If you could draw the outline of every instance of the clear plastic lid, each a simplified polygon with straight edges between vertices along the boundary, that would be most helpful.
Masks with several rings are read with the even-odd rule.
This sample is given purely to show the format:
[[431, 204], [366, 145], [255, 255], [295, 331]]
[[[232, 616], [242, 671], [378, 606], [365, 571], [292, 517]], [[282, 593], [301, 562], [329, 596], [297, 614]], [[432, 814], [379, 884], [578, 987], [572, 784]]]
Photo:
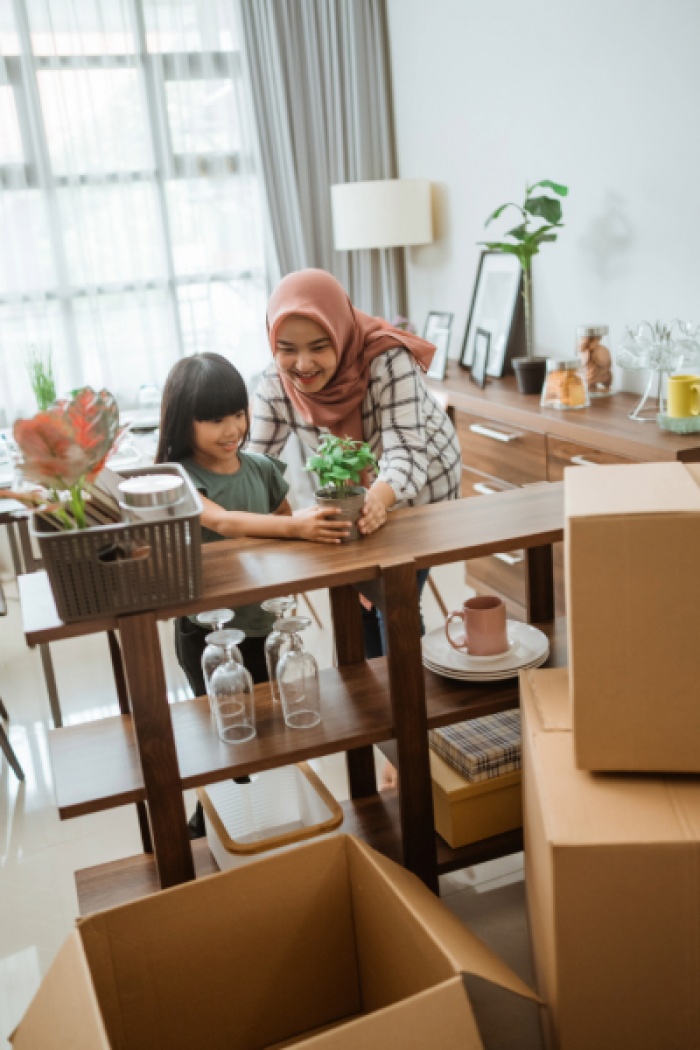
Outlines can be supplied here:
[[581, 338], [588, 337], [601, 337], [609, 333], [609, 325], [578, 325], [576, 331], [577, 337]]
[[560, 371], [577, 370], [581, 368], [581, 360], [578, 358], [571, 358], [567, 359], [547, 359], [547, 371], [550, 372]]

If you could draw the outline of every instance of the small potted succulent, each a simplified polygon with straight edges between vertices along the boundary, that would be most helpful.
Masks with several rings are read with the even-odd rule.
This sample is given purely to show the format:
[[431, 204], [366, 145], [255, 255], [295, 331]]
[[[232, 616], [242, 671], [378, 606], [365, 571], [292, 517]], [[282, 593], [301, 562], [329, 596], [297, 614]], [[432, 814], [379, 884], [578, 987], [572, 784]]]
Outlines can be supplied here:
[[315, 454], [308, 458], [305, 469], [318, 475], [320, 486], [315, 495], [317, 505], [325, 507], [335, 506], [341, 509], [340, 519], [349, 521], [353, 524], [347, 540], [359, 539], [359, 534], [356, 524], [361, 514], [365, 499], [366, 490], [361, 483], [364, 472], [370, 469], [377, 470], [377, 461], [368, 444], [347, 437], [343, 438], [330, 434], [321, 441]]

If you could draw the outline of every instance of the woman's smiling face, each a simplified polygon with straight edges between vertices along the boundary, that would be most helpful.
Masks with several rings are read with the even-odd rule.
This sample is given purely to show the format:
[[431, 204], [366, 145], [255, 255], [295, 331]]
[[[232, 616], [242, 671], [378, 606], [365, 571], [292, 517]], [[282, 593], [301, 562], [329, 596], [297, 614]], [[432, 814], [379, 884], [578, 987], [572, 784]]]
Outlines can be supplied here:
[[279, 369], [299, 391], [308, 394], [317, 393], [325, 388], [333, 377], [337, 369], [336, 353], [331, 339], [327, 331], [315, 321], [299, 316], [292, 315], [284, 319], [278, 326], [275, 337], [275, 358]]

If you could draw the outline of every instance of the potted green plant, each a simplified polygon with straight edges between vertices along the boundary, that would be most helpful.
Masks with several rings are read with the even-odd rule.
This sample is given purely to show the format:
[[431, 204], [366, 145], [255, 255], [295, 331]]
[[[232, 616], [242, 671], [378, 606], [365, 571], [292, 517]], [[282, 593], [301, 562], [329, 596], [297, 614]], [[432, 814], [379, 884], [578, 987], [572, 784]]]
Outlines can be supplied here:
[[[522, 289], [528, 356], [533, 357], [535, 352], [532, 313], [531, 269], [532, 259], [539, 251], [542, 244], [556, 241], [558, 235], [554, 231], [563, 228], [561, 202], [556, 198], [568, 196], [568, 187], [550, 180], [541, 180], [526, 188], [525, 200], [522, 205], [510, 202], [501, 205], [486, 219], [485, 226], [497, 219], [510, 207], [520, 212], [521, 222], [503, 235], [511, 240], [479, 242], [490, 249], [505, 252], [516, 256], [521, 264], [523, 275]], [[552, 191], [556, 196], [535, 193], [539, 188]]]
[[321, 441], [315, 454], [308, 458], [305, 469], [317, 474], [320, 484], [315, 496], [317, 504], [324, 507], [335, 506], [341, 509], [340, 519], [351, 522], [352, 527], [347, 540], [359, 539], [359, 532], [356, 525], [364, 505], [366, 490], [361, 484], [363, 473], [369, 469], [377, 469], [377, 461], [368, 444], [348, 437], [343, 438], [329, 434]]

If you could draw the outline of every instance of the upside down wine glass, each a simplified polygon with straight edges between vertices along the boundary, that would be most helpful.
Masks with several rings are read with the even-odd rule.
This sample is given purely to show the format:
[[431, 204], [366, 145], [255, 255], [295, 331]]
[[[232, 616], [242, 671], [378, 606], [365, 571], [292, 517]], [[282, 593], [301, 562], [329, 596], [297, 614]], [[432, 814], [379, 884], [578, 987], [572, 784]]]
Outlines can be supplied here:
[[244, 663], [238, 645], [245, 637], [244, 631], [230, 628], [209, 633], [206, 638], [207, 645], [202, 656], [202, 668], [207, 694], [212, 705], [210, 692], [211, 678], [218, 667], [226, 662], [231, 657], [244, 667]]
[[214, 631], [220, 630], [235, 617], [234, 610], [222, 608], [203, 612], [197, 615], [196, 620], [201, 626], [208, 627]]
[[269, 680], [273, 702], [280, 703], [280, 697], [277, 679], [277, 671], [280, 658], [288, 647], [290, 633], [277, 630], [279, 620], [294, 613], [296, 602], [292, 595], [267, 600], [261, 603], [261, 609], [276, 614], [276, 620], [271, 631], [265, 642], [265, 654]]
[[[249, 740], [256, 735], [254, 688], [252, 677], [235, 655], [236, 643], [232, 642], [228, 646], [226, 662], [218, 665], [211, 678], [209, 694], [219, 737], [224, 743], [240, 743]], [[246, 637], [242, 631], [235, 631], [231, 634]]]
[[288, 635], [287, 649], [281, 657], [277, 670], [277, 677], [285, 722], [290, 728], [311, 728], [321, 721], [319, 678], [319, 672], [317, 663], [313, 656], [305, 650], [299, 633], [311, 625], [311, 620], [304, 617], [288, 617], [278, 620], [275, 626], [277, 630]]

